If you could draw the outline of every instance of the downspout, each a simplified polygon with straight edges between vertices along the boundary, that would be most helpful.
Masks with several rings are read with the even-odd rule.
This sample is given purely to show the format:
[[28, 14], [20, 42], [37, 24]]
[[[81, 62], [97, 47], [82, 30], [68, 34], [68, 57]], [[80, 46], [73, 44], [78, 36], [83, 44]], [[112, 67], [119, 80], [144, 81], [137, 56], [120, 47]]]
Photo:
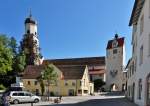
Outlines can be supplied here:
[[76, 97], [77, 95], [77, 78], [76, 80]]

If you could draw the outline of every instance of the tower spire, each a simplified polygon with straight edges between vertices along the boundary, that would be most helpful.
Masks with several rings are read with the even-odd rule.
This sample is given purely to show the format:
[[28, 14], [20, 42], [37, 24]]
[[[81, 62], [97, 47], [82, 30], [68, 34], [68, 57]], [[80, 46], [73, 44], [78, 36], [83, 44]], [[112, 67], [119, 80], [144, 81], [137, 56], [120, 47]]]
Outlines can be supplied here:
[[30, 19], [32, 16], [31, 8], [30, 7], [29, 14]]

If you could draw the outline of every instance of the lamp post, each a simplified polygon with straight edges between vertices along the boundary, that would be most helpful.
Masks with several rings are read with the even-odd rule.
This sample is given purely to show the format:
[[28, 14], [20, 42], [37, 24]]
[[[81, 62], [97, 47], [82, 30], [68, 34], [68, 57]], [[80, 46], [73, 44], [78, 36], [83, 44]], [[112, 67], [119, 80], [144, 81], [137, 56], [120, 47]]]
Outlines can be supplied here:
[[48, 102], [49, 100], [49, 95], [50, 97], [49, 93], [50, 95], [49, 89], [50, 81], [48, 79], [47, 83], [48, 81]]

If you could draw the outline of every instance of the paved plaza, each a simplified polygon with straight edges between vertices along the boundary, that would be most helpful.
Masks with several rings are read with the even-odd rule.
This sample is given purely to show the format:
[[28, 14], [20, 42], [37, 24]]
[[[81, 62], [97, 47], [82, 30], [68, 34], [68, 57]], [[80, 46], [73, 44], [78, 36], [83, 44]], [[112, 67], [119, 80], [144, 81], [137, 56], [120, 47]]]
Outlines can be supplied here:
[[[81, 96], [71, 97], [64, 97], [62, 98], [62, 102], [58, 104], [56, 104], [52, 102], [46, 102], [34, 103], [33, 106], [138, 106], [129, 101], [125, 98], [123, 97], [125, 96], [106, 95], [100, 96], [101, 95], [97, 95], [95, 96], [85, 96], [79, 97]], [[29, 104], [25, 104], [11, 105], [12, 106], [31, 106], [31, 104], [27, 103]]]

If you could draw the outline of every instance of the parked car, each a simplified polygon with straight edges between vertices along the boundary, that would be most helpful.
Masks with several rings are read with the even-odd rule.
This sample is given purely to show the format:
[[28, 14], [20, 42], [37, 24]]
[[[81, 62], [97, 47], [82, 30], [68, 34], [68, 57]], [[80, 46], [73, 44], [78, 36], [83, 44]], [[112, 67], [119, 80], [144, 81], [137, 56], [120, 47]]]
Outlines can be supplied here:
[[9, 99], [10, 103], [16, 104], [24, 102], [32, 102], [36, 103], [40, 101], [42, 99], [40, 97], [33, 94], [29, 92], [25, 91], [10, 91], [8, 95], [10, 97], [10, 101]]

